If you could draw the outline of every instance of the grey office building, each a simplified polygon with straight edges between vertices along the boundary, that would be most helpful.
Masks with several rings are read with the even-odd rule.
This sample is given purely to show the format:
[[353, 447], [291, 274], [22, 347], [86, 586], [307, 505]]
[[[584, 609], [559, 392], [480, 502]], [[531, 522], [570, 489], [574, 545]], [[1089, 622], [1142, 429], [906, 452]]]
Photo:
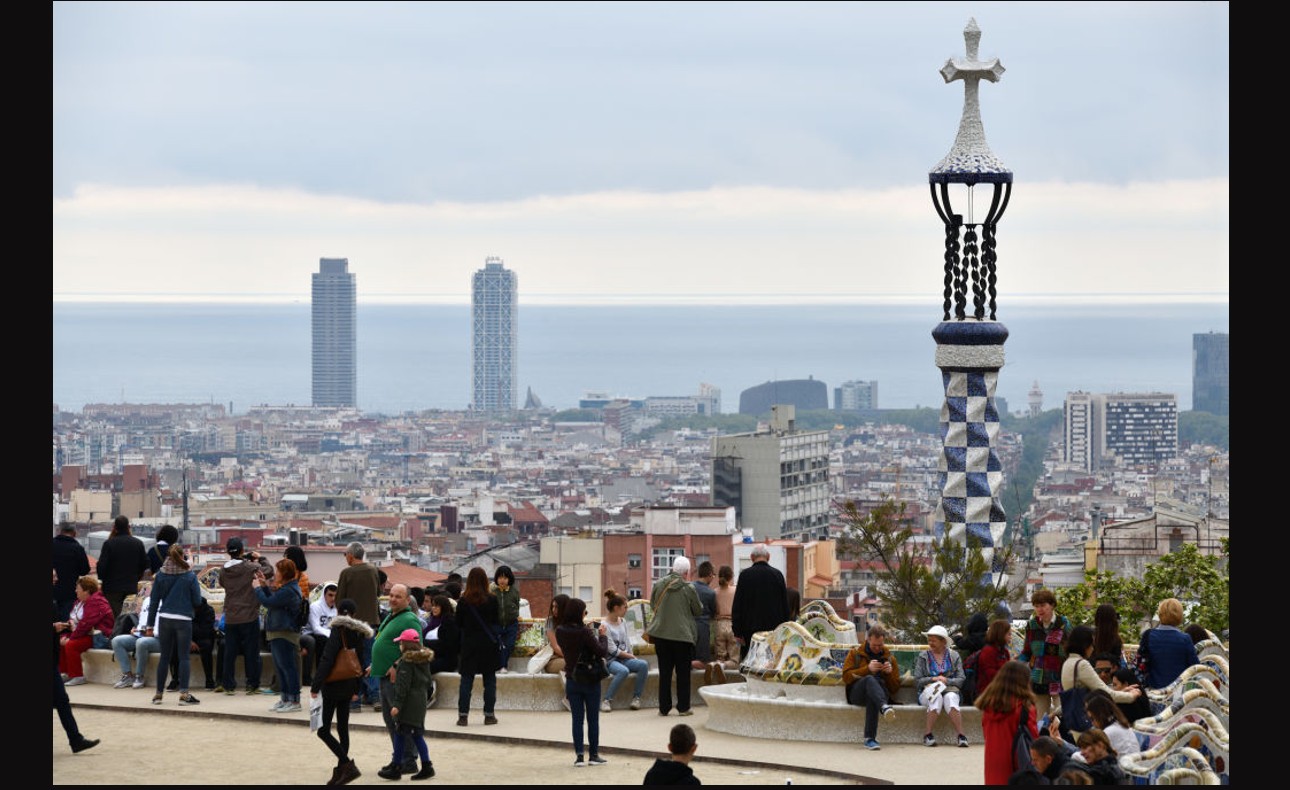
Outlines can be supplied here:
[[357, 407], [356, 390], [356, 294], [355, 275], [347, 271], [348, 258], [320, 258], [320, 270], [312, 275], [312, 404], [316, 406], [337, 407]]
[[517, 367], [517, 300], [518, 280], [514, 271], [506, 270], [500, 257], [487, 257], [484, 268], [474, 272], [472, 283], [472, 319], [471, 350], [472, 358], [471, 403], [473, 409], [482, 412], [508, 412], [516, 409], [518, 396]]
[[1210, 332], [1193, 335], [1193, 380], [1192, 409], [1222, 416], [1229, 416], [1229, 333]]

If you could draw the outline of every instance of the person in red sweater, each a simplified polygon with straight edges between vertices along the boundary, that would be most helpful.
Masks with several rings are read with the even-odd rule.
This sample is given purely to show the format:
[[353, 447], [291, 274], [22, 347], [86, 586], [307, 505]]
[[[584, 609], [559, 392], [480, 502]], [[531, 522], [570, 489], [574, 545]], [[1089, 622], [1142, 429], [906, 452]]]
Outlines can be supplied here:
[[86, 575], [77, 579], [76, 600], [68, 620], [54, 625], [55, 630], [62, 634], [59, 640], [61, 648], [60, 671], [65, 677], [65, 684], [73, 686], [85, 683], [81, 655], [93, 646], [96, 634], [100, 637], [102, 647], [112, 632], [115, 620], [109, 601], [100, 589], [98, 578]]
[[1037, 718], [1028, 665], [1018, 661], [1007, 661], [997, 672], [993, 679], [976, 697], [976, 706], [980, 709], [984, 742], [984, 784], [989, 785], [1006, 785], [1010, 776], [1018, 770], [1013, 749], [1014, 737], [1019, 727], [1022, 711], [1026, 712], [1026, 725], [1032, 739], [1038, 736]]
[[1011, 659], [1008, 645], [1011, 633], [1011, 622], [1004, 619], [995, 619], [988, 628], [985, 637], [985, 644], [982, 648], [977, 660], [977, 694], [984, 690], [1002, 666]]

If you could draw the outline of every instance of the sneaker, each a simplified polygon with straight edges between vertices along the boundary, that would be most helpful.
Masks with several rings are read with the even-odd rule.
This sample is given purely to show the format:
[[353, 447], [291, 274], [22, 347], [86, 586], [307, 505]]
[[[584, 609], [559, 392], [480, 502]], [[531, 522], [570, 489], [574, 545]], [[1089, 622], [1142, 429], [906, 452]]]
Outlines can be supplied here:
[[569, 701], [567, 697], [561, 699], [561, 703], [565, 710], [570, 711], [571, 709]]
[[280, 700], [272, 706], [268, 711], [274, 713], [283, 712], [284, 707], [287, 703], [283, 700]]
[[216, 693], [234, 693], [232, 692], [227, 692], [222, 684], [217, 685], [210, 689]]
[[[235, 687], [222, 688], [224, 695], [236, 695], [237, 691]], [[217, 692], [220, 690], [217, 686]]]
[[217, 688], [213, 681], [208, 680], [205, 684], [205, 689], [209, 691], [213, 691]]
[[689, 716], [693, 715], [693, 709], [688, 709], [680, 712], [678, 709], [678, 716]]
[[498, 724], [498, 719], [493, 715], [486, 715], [484, 719], [484, 725], [494, 725]]
[[864, 741], [864, 745], [866, 749], [871, 750], [878, 750], [881, 748], [879, 742], [873, 738], [869, 738]]
[[152, 704], [157, 705], [161, 705], [163, 700], [163, 695], [159, 693], [154, 695], [151, 701]]
[[895, 714], [895, 709], [893, 705], [887, 704], [889, 705], [883, 705], [881, 709], [881, 714], [883, 718], [888, 719], [892, 718]]
[[600, 706], [600, 711], [605, 713], [612, 712], [613, 708], [610, 700], [604, 698]]
[[78, 676], [76, 677], [72, 677], [65, 681], [64, 685], [69, 687], [74, 686], [85, 684], [86, 680], [84, 676]]
[[497, 671], [497, 674], [508, 674], [508, 669], [504, 667]]
[[465, 715], [459, 715], [457, 722], [457, 726], [461, 726], [463, 727], [468, 726], [468, 717]]
[[583, 756], [578, 755], [573, 767], [577, 768], [586, 767], [587, 763]]
[[589, 765], [594, 766], [603, 765], [607, 763], [605, 759], [599, 756], [593, 756], [589, 758], [588, 763]]
[[937, 746], [936, 739], [932, 733], [927, 733], [924, 737], [923, 742], [925, 746], [929, 747], [933, 747]]
[[969, 742], [964, 734], [959, 734], [957, 737], [957, 747], [965, 748], [969, 746]]
[[133, 673], [127, 672], [121, 676], [121, 677], [113, 686], [114, 689], [122, 689], [130, 686], [133, 682], [134, 678]]
[[293, 701], [291, 702], [285, 703], [281, 711], [285, 713], [296, 712], [302, 711], [302, 705], [298, 702]]
[[248, 686], [245, 690], [245, 694], [252, 695], [260, 693], [260, 688], [257, 686]]
[[638, 696], [632, 698], [629, 707], [632, 710], [638, 710], [642, 707], [641, 698]]
[[130, 687], [134, 689], [139, 689], [145, 687], [145, 681], [144, 677], [140, 675], [135, 675], [133, 681]]
[[[258, 693], [265, 695], [272, 695], [280, 693], [268, 687], [258, 688]], [[252, 693], [251, 691], [247, 693]]]
[[179, 705], [196, 705], [200, 703], [198, 699], [190, 693], [182, 693], [179, 699]]

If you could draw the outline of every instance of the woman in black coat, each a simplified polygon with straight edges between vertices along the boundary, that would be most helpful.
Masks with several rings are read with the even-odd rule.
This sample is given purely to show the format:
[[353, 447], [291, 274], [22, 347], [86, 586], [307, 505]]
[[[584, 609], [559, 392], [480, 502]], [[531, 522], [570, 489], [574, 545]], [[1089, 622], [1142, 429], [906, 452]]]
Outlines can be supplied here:
[[434, 597], [431, 602], [430, 609], [432, 615], [440, 620], [434, 637], [425, 639], [424, 645], [433, 650], [435, 654], [431, 664], [431, 673], [457, 671], [461, 644], [460, 632], [455, 617], [451, 599], [442, 594]]
[[496, 673], [499, 655], [498, 638], [495, 626], [499, 621], [499, 601], [489, 590], [488, 575], [478, 566], [471, 569], [467, 576], [465, 588], [457, 605], [455, 619], [461, 635], [461, 650], [459, 664], [458, 726], [467, 726], [474, 676], [482, 675], [484, 719], [486, 725], [496, 724], [495, 710], [496, 694]]
[[[337, 616], [330, 621], [331, 634], [327, 640], [311, 685], [310, 694], [312, 699], [322, 695], [322, 723], [316, 733], [338, 759], [330, 784], [345, 784], [362, 775], [349, 755], [349, 739], [348, 722], [351, 698], [358, 693], [361, 677], [326, 682], [341, 648], [353, 648], [361, 654], [361, 647], [365, 640], [372, 637], [374, 633], [369, 625], [355, 618], [357, 604], [347, 597], [337, 605]], [[333, 713], [336, 717], [337, 737], [331, 734], [330, 727]]]

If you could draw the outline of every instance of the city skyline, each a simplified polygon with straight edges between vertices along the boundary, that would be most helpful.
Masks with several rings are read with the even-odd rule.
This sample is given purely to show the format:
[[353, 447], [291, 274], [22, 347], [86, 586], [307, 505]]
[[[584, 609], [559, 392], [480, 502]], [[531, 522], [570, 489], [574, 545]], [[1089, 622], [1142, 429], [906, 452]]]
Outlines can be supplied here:
[[999, 301], [1015, 304], [1017, 297], [1111, 299], [1129, 295], [1226, 301], [1228, 290], [1228, 4], [871, 3], [730, 6], [668, 3], [590, 7], [580, 4], [80, 4], [54, 3], [53, 298], [57, 301], [304, 301], [300, 265], [325, 253], [363, 262], [360, 302], [468, 303], [467, 276], [482, 255], [495, 251], [526, 272], [526, 303], [860, 302], [935, 299], [940, 281], [939, 225], [925, 186], [927, 171], [949, 150], [962, 105], [962, 88], [937, 73], [947, 58], [961, 56], [968, 17], [980, 25], [982, 57], [999, 57], [1007, 72], [981, 90], [981, 115], [994, 152], [1016, 173], [1015, 198], [1001, 226]]

